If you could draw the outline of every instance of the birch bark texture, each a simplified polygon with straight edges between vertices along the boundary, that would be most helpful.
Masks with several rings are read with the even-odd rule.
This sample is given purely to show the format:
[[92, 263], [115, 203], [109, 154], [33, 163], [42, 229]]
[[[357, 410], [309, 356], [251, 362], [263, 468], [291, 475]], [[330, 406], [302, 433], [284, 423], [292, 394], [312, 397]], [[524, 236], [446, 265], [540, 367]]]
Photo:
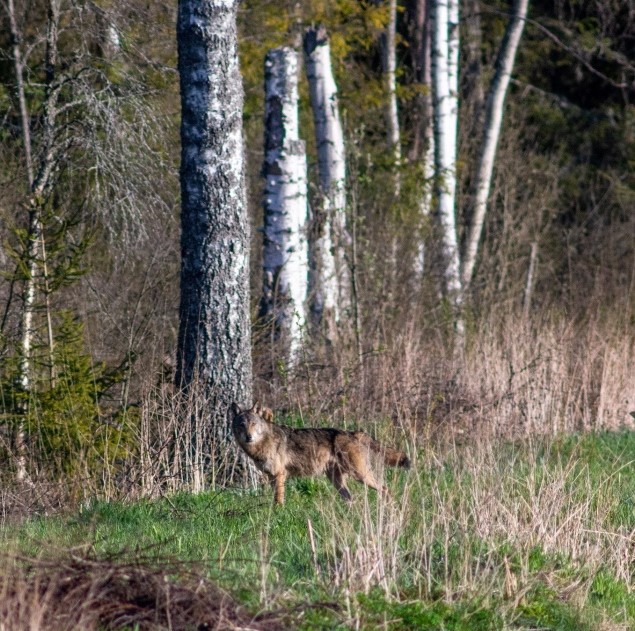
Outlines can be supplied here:
[[261, 304], [261, 316], [272, 324], [276, 336], [282, 342], [288, 366], [294, 364], [299, 357], [306, 324], [306, 305], [308, 289], [308, 252], [307, 233], [308, 211], [307, 188], [307, 168], [305, 144], [299, 137], [298, 96], [298, 53], [288, 46], [269, 50], [265, 60], [265, 153], [263, 171], [265, 182], [264, 196], [263, 293]]
[[449, 136], [449, 142], [454, 148], [454, 173], [456, 181], [456, 158], [458, 151], [458, 137], [459, 89], [459, 54], [460, 50], [459, 23], [459, 0], [447, 0], [447, 9], [448, 53], [448, 57], [449, 105], [450, 118], [447, 127], [447, 132]]
[[[181, 129], [181, 265], [180, 322], [177, 353], [177, 386], [186, 391], [203, 393], [209, 443], [202, 441], [203, 451], [210, 449], [212, 466], [224, 463], [216, 478], [220, 484], [244, 482], [246, 469], [233, 444], [226, 414], [233, 401], [243, 406], [251, 403], [252, 368], [250, 342], [249, 295], [249, 228], [244, 188], [242, 124], [243, 93], [237, 53], [236, 17], [238, 0], [180, 0], [178, 8], [177, 35], [182, 114]], [[208, 468], [209, 453], [197, 453], [192, 466], [198, 470]], [[199, 444], [199, 436], [191, 436]]]
[[326, 31], [323, 27], [309, 28], [303, 36], [305, 63], [313, 114], [318, 155], [318, 166], [322, 205], [315, 210], [312, 225], [310, 285], [312, 318], [314, 323], [321, 323], [325, 318], [338, 324], [343, 313], [350, 308], [351, 301], [350, 276], [346, 254], [350, 239], [346, 226], [346, 168], [344, 139], [338, 104], [337, 89], [331, 65], [330, 48]]
[[397, 68], [396, 49], [397, 17], [397, 0], [389, 0], [389, 20], [386, 31], [385, 46], [385, 64], [386, 84], [388, 96], [387, 123], [388, 144], [392, 150], [395, 168], [397, 169], [395, 175], [395, 196], [398, 197], [400, 193], [400, 175], [398, 169], [401, 162], [401, 154], [400, 133], [397, 92], [396, 72]]
[[[455, 217], [456, 195], [456, 168], [458, 105], [457, 85], [458, 78], [458, 5], [454, 0], [435, 0], [433, 3], [432, 62], [433, 122], [434, 133], [435, 169], [437, 196], [437, 212], [440, 229], [441, 253], [443, 265], [444, 290], [458, 316], [460, 310], [462, 293], [460, 273], [460, 259]], [[457, 328], [462, 328], [459, 318]]]
[[462, 280], [465, 291], [470, 286], [473, 276], [486, 212], [498, 143], [502, 126], [505, 101], [518, 48], [523, 31], [528, 8], [528, 0], [515, 0], [513, 12], [497, 57], [495, 73], [488, 94], [485, 111], [485, 120], [482, 139], [479, 152], [477, 171], [474, 187], [474, 206], [463, 259]]

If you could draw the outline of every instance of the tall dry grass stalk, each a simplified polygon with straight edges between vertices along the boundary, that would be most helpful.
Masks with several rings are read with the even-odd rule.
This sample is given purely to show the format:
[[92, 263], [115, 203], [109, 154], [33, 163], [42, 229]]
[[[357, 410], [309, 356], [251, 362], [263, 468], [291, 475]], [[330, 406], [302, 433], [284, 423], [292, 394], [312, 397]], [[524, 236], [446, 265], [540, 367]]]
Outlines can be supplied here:
[[229, 416], [226, 428], [213, 428], [210, 419], [211, 397], [200, 388], [193, 386], [185, 393], [175, 391], [171, 385], [166, 384], [155, 388], [144, 398], [138, 429], [139, 458], [130, 461], [129, 474], [134, 482], [129, 485], [130, 493], [148, 497], [183, 490], [197, 493], [211, 487], [224, 486], [223, 479], [230, 472], [245, 466], [245, 457], [237, 447], [227, 449], [226, 435], [229, 431]]
[[340, 424], [352, 421], [358, 425], [390, 421], [409, 436], [415, 434], [418, 442], [430, 436], [463, 434], [471, 437], [498, 435], [516, 437], [536, 434], [551, 435], [564, 432], [612, 429], [633, 425], [630, 413], [635, 407], [635, 334], [628, 313], [617, 316], [595, 316], [574, 320], [562, 315], [536, 314], [530, 322], [519, 313], [490, 316], [469, 331], [466, 352], [461, 356], [453, 353], [448, 339], [441, 336], [422, 336], [413, 323], [404, 325], [396, 336], [371, 342], [361, 364], [354, 349], [342, 347], [321, 362], [307, 362], [294, 378], [279, 379], [259, 384], [261, 398], [278, 411], [300, 412], [310, 422]]

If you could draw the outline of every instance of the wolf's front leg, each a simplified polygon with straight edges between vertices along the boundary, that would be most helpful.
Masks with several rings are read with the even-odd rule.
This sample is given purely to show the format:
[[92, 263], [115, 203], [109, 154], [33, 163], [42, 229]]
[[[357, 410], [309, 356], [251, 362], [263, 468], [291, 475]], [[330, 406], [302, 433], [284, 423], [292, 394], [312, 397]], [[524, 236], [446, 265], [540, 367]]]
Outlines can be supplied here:
[[275, 502], [280, 505], [284, 504], [285, 489], [286, 473], [279, 473], [275, 475], [273, 482]]

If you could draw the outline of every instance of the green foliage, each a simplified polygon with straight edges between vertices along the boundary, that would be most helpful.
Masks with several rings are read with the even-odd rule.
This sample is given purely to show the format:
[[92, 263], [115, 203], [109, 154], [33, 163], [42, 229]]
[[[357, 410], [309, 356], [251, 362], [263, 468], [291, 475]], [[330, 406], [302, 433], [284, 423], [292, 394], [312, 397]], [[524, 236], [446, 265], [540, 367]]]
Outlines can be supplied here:
[[392, 620], [391, 628], [396, 630], [419, 629], [426, 631], [431, 631], [442, 629], [449, 631], [497, 631], [503, 628], [503, 620], [497, 612], [477, 602], [469, 602], [458, 605], [452, 605], [441, 601], [429, 602], [418, 599], [410, 601], [400, 602], [386, 600], [380, 592], [372, 592], [368, 595], [359, 595], [358, 601], [365, 614], [367, 628], [378, 628], [384, 620]]
[[580, 614], [559, 599], [553, 591], [544, 586], [533, 591], [519, 608], [519, 615], [515, 622], [523, 628], [540, 628], [555, 631], [591, 631], [595, 626], [584, 620]]
[[108, 372], [103, 364], [94, 365], [91, 358], [84, 350], [83, 325], [68, 311], [61, 313], [60, 321], [55, 338], [54, 369], [50, 387], [32, 396], [29, 416], [26, 426], [32, 439], [39, 447], [39, 456], [46, 463], [53, 464], [55, 475], [71, 476], [83, 473], [93, 476], [125, 456], [131, 449], [135, 416], [131, 411], [119, 409], [109, 414], [101, 408], [100, 403], [109, 386], [122, 380], [124, 374]]
[[7, 426], [14, 428], [19, 424], [25, 432], [31, 458], [30, 468], [48, 472], [53, 479], [94, 479], [106, 471], [112, 473], [116, 464], [133, 449], [133, 433], [137, 420], [136, 410], [116, 405], [103, 406], [102, 402], [111, 387], [124, 379], [127, 369], [125, 364], [114, 370], [107, 370], [103, 364], [94, 364], [85, 347], [82, 323], [69, 310], [58, 313], [58, 323], [54, 331], [55, 344], [50, 363], [43, 358], [39, 368], [39, 376], [28, 393], [21, 391], [18, 379], [20, 361], [16, 358], [4, 364], [2, 373], [3, 415]]

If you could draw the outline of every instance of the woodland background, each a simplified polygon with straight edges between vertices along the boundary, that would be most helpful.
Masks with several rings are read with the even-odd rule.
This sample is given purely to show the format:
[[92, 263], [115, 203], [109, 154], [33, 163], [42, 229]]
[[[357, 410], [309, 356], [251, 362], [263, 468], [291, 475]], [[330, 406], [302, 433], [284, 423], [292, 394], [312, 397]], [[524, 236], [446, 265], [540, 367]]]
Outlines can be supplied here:
[[[397, 166], [386, 140], [386, 92], [380, 47], [389, 20], [388, 3], [347, 0], [289, 2], [245, 0], [239, 10], [239, 46], [245, 96], [244, 119], [248, 196], [252, 228], [252, 296], [255, 395], [282, 414], [299, 413], [306, 423], [375, 425], [401, 428], [414, 444], [437, 439], [617, 428], [629, 423], [635, 404], [635, 107], [635, 5], [617, 0], [531, 2], [509, 92], [480, 255], [466, 308], [466, 351], [454, 353], [451, 309], [441, 295], [434, 256], [428, 258], [422, 274], [416, 263], [421, 242], [435, 252], [434, 216], [422, 222], [418, 202], [429, 183], [423, 175], [419, 99], [430, 87], [417, 82], [414, 49], [416, 0], [397, 3], [397, 72], [402, 161]], [[169, 444], [179, 433], [179, 411], [172, 384], [178, 323], [179, 225], [179, 99], [176, 67], [175, 2], [61, 2], [57, 66], [63, 75], [61, 106], [53, 130], [47, 124], [46, 97], [48, 1], [6, 1], [0, 14], [0, 261], [3, 273], [0, 283], [0, 451], [7, 480], [15, 469], [14, 427], [25, 424], [30, 477], [53, 488], [52, 504], [72, 497], [137, 495], [175, 484], [182, 464]], [[356, 235], [359, 327], [332, 346], [318, 336], [309, 340], [303, 361], [291, 372], [281, 363], [269, 329], [256, 324], [262, 281], [263, 62], [272, 46], [297, 45], [305, 27], [322, 23], [329, 33], [347, 149], [348, 220]], [[457, 223], [461, 240], [465, 236], [484, 97], [510, 10], [510, 2], [462, 2]], [[38, 203], [43, 208], [42, 243], [33, 269], [28, 265], [29, 179], [15, 70], [15, 45], [20, 47], [35, 166], [50, 145], [50, 132], [61, 149], [53, 158], [49, 184]], [[35, 272], [34, 381], [26, 392], [19, 380], [25, 279]], [[317, 200], [316, 151], [305, 76], [300, 72], [300, 131], [307, 144], [312, 197]], [[536, 253], [533, 292], [526, 291], [532, 251]], [[398, 169], [402, 188], [398, 197], [390, 183]]]

